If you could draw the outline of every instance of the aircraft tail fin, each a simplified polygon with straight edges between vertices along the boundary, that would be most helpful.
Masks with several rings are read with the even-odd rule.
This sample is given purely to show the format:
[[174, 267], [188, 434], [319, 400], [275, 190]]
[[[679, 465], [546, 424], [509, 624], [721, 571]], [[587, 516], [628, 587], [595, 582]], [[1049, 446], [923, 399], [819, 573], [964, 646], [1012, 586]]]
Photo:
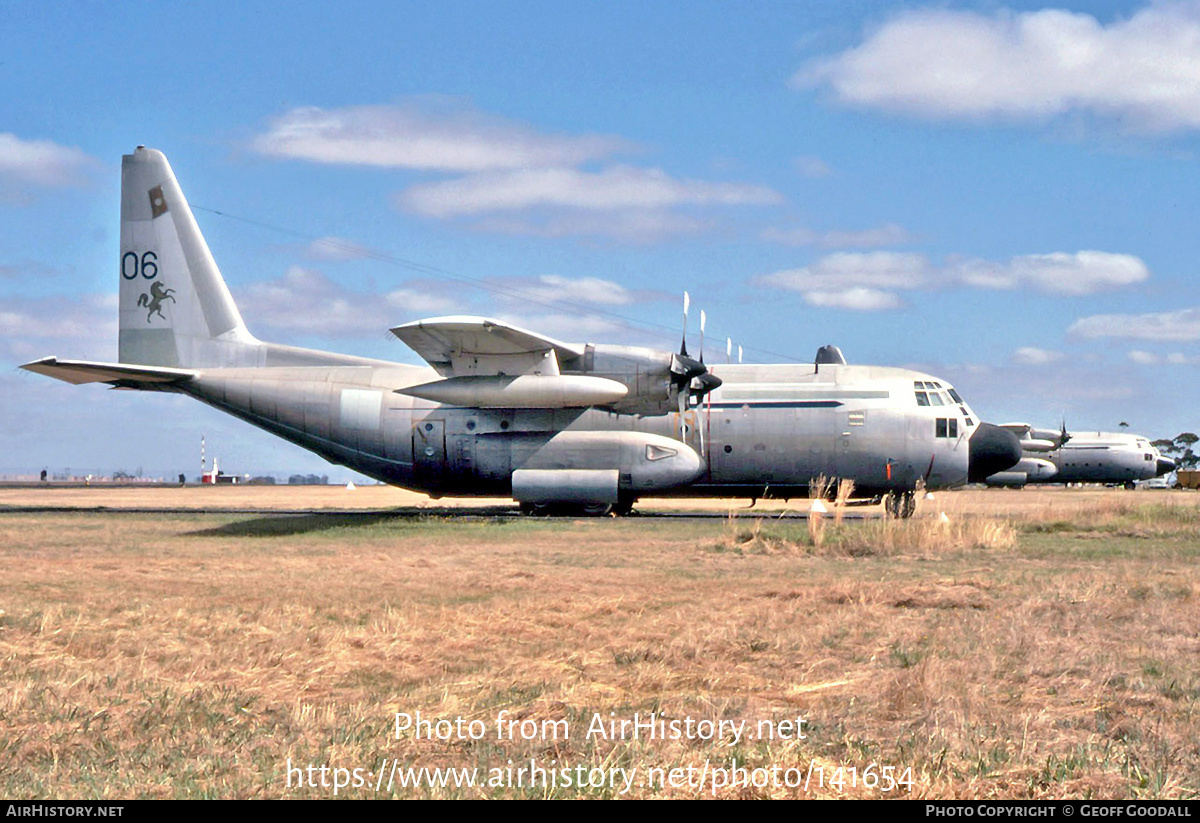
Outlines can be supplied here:
[[249, 333], [165, 156], [158, 151], [139, 146], [133, 154], [123, 156], [122, 179], [118, 360], [123, 363], [176, 368], [254, 366], [263, 363], [266, 348]]

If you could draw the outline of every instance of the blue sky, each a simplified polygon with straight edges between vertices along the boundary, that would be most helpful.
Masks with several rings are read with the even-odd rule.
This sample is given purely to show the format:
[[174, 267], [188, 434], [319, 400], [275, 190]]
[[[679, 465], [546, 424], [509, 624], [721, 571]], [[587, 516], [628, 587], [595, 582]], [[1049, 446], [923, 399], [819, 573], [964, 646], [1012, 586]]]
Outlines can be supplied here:
[[1154, 438], [1199, 427], [1200, 302], [1195, 277], [1200, 190], [1195, 169], [1200, 113], [1200, 5], [1192, 3], [641, 3], [278, 3], [66, 3], [9, 1], [0, 6], [0, 361], [0, 470], [76, 467], [194, 473], [201, 433], [230, 470], [338, 472], [315, 457], [186, 399], [65, 386], [14, 367], [42, 355], [115, 360], [120, 156], [142, 143], [166, 152], [251, 330], [262, 339], [417, 362], [385, 329], [424, 316], [464, 313], [494, 315], [562, 339], [674, 346], [683, 289], [692, 294], [691, 338], [706, 309], [710, 358], [722, 359], [727, 335], [754, 361], [810, 360], [818, 345], [835, 342], [853, 362], [918, 367], [953, 382], [984, 419], [1113, 431], [1121, 421]]

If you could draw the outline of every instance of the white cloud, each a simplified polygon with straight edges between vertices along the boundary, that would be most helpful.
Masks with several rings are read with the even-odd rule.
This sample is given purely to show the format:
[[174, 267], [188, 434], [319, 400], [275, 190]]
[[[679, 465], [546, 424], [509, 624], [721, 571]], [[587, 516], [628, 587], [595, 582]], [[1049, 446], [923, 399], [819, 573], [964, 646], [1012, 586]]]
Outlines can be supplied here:
[[931, 282], [936, 274], [926, 257], [918, 254], [881, 251], [866, 253], [841, 252], [825, 256], [814, 264], [803, 268], [776, 272], [760, 279], [763, 283], [799, 291], [827, 290], [854, 287], [897, 289], [912, 289], [921, 287]]
[[1129, 131], [1162, 132], [1196, 129], [1200, 122], [1200, 9], [1195, 4], [1158, 3], [1105, 25], [1088, 14], [1051, 9], [1020, 13], [1002, 10], [992, 16], [970, 11], [924, 9], [900, 13], [868, 35], [860, 45], [835, 56], [813, 62], [792, 77], [794, 87], [827, 87], [842, 103], [943, 119], [975, 119], [1043, 120], [1070, 112], [1081, 112], [1114, 120]]
[[504, 286], [505, 290], [512, 290], [518, 293], [516, 299], [520, 300], [531, 299], [557, 303], [603, 305], [610, 306], [627, 305], [635, 301], [634, 294], [616, 282], [591, 277], [574, 279], [555, 275], [542, 275], [534, 282], [518, 282]]
[[115, 356], [118, 320], [116, 294], [61, 297], [28, 298], [8, 295], [0, 306], [0, 357], [8, 361], [24, 361], [52, 355], [74, 359], [111, 359]]
[[1091, 338], [1109, 337], [1116, 338], [1167, 341], [1200, 341], [1200, 308], [1189, 308], [1183, 310], [1159, 313], [1095, 315], [1079, 319], [1069, 327], [1068, 333], [1082, 337]]
[[50, 141], [38, 140], [23, 140], [11, 133], [0, 133], [0, 199], [20, 201], [30, 199], [30, 188], [74, 186], [87, 182], [87, 174], [100, 166], [98, 162], [77, 148], [61, 146]]
[[579, 164], [633, 148], [627, 141], [604, 135], [545, 135], [524, 124], [489, 115], [453, 101], [425, 98], [397, 104], [324, 109], [313, 107], [296, 108], [273, 120], [267, 133], [255, 139], [252, 146], [262, 154], [323, 163], [460, 172], [470, 172]]
[[[459, 101], [428, 97], [394, 104], [323, 109], [312, 107], [294, 109], [273, 120], [268, 131], [252, 141], [254, 149], [268, 156], [323, 163], [448, 172], [458, 177], [415, 184], [394, 197], [396, 206], [405, 212], [441, 219], [473, 218], [462, 225], [476, 231], [547, 237], [602, 237], [630, 243], [647, 243], [710, 231], [714, 220], [679, 210], [728, 206], [773, 205], [784, 201], [779, 193], [765, 186], [677, 178], [657, 168], [642, 168], [611, 162], [613, 155], [640, 150], [635, 144], [615, 136], [546, 134], [532, 126], [481, 112]], [[309, 248], [310, 259], [329, 260], [330, 249]], [[603, 169], [582, 167], [603, 162]]]
[[674, 179], [661, 170], [617, 165], [594, 173], [571, 168], [544, 168], [473, 175], [454, 180], [412, 186], [398, 197], [398, 203], [405, 210], [423, 215], [443, 218], [501, 211], [516, 211], [542, 207], [605, 211], [628, 209], [663, 209], [687, 205], [768, 205], [782, 202], [782, 196], [767, 187]]
[[807, 303], [818, 307], [837, 308], [858, 311], [874, 311], [895, 309], [904, 306], [903, 301], [895, 294], [874, 289], [859, 287], [854, 287], [839, 291], [810, 291], [803, 294]]
[[1190, 356], [1180, 352], [1173, 352], [1163, 356], [1144, 350], [1132, 350], [1127, 353], [1127, 358], [1132, 362], [1142, 365], [1200, 365], [1200, 356]]
[[348, 291], [318, 271], [293, 265], [277, 280], [251, 284], [237, 298], [248, 326], [253, 330], [264, 328], [278, 332], [334, 337], [362, 337], [376, 336], [397, 323], [423, 316], [452, 313], [459, 304], [431, 289], [410, 287], [393, 290], [383, 295]]
[[757, 278], [759, 284], [801, 292], [809, 302], [819, 305], [834, 305], [834, 300], [852, 303], [858, 308], [875, 310], [893, 308], [904, 305], [894, 291], [960, 286], [993, 289], [1031, 288], [1042, 293], [1067, 296], [1078, 296], [1132, 285], [1149, 277], [1149, 270], [1137, 257], [1093, 251], [1020, 256], [1003, 263], [978, 259], [956, 259], [938, 268], [921, 254], [879, 251], [866, 253], [842, 252], [829, 255], [804, 268], [780, 271]]
[[958, 265], [958, 277], [963, 283], [984, 288], [1007, 289], [1029, 286], [1038, 291], [1050, 294], [1076, 296], [1133, 285], [1149, 278], [1149, 270], [1139, 258], [1127, 255], [1086, 250], [1071, 254], [1063, 252], [1015, 257], [1006, 264], [998, 264], [980, 260], [965, 261]]
[[1022, 347], [1013, 352], [1012, 361], [1019, 365], [1042, 366], [1057, 362], [1063, 359], [1063, 354], [1059, 352], [1032, 347]]

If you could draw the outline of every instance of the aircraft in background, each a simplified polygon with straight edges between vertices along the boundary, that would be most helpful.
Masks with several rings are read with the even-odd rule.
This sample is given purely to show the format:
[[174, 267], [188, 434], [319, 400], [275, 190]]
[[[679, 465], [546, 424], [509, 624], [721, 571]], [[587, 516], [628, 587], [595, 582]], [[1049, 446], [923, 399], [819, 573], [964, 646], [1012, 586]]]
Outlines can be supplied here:
[[1162, 456], [1147, 438], [1135, 434], [1092, 432], [1067, 432], [1064, 424], [1060, 431], [1033, 428], [1026, 424], [1014, 423], [1001, 426], [1018, 436], [1022, 451], [1022, 458], [1014, 467], [987, 477], [986, 484], [997, 486], [1023, 486], [1029, 483], [1090, 483], [1121, 484], [1132, 490], [1136, 481], [1147, 480], [1167, 474], [1176, 469], [1174, 460]]
[[438, 496], [512, 496], [526, 512], [567, 507], [627, 513], [638, 498], [659, 495], [807, 497], [810, 481], [819, 476], [854, 481], [859, 496], [884, 497], [895, 516], [913, 513], [915, 487], [954, 487], [1006, 470], [1021, 458], [1015, 435], [978, 419], [950, 384], [926, 374], [897, 368], [847, 365], [836, 349], [823, 349], [813, 364], [714, 366], [680, 352], [614, 345], [562, 342], [485, 317], [445, 317], [408, 323], [392, 329], [430, 368], [262, 342], [249, 333], [163, 153], [141, 147], [123, 158], [119, 279], [119, 363], [42, 359], [22, 367], [63, 381], [186, 394], [345, 466], [381, 481]]

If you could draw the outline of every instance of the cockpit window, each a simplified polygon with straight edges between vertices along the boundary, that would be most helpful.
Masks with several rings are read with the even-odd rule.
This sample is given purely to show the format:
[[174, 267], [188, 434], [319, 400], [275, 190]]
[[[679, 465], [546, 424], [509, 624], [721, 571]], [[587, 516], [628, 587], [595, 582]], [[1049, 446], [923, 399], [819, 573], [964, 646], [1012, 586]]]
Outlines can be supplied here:
[[930, 406], [929, 398], [928, 394], [922, 391], [918, 391], [915, 393], [918, 406]]
[[948, 391], [950, 396], [956, 404], [963, 404], [963, 400], [961, 398], [953, 388], [949, 388]]

